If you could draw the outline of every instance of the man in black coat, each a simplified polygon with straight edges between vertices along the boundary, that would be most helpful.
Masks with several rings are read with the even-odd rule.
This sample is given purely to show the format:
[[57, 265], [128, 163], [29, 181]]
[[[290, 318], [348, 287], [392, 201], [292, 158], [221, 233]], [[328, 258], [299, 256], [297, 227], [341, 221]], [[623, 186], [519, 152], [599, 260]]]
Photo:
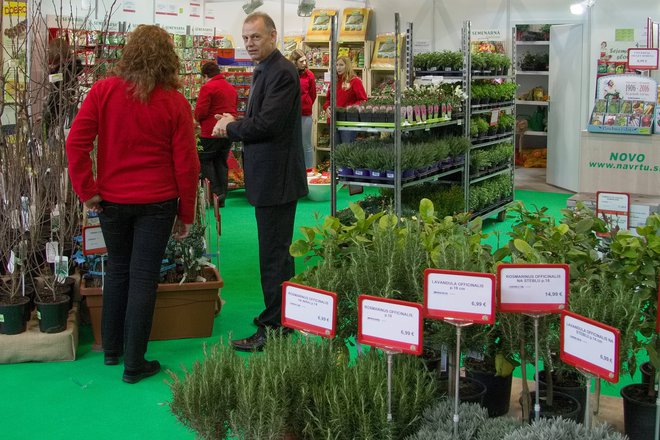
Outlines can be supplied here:
[[295, 66], [282, 55], [276, 47], [277, 34], [273, 20], [266, 13], [256, 12], [245, 17], [242, 32], [243, 42], [251, 58], [256, 64], [245, 118], [238, 120], [228, 114], [220, 115], [213, 131], [213, 136], [228, 137], [231, 141], [243, 141], [243, 161], [246, 193], [248, 201], [254, 206], [258, 232], [261, 281], [264, 298], [265, 308], [255, 320], [258, 326], [257, 332], [249, 338], [231, 341], [235, 349], [245, 351], [261, 350], [266, 343], [266, 328], [277, 328], [281, 326], [281, 285], [295, 274], [294, 262], [288, 250], [292, 240], [297, 200], [308, 193], [301, 129], [301, 104], [299, 79]]

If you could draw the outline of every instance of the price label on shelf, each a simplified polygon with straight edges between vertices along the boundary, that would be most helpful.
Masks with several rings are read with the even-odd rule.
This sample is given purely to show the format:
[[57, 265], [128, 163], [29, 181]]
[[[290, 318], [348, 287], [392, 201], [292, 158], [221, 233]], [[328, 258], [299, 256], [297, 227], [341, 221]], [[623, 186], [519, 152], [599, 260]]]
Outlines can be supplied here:
[[618, 329], [592, 320], [571, 312], [563, 311], [561, 318], [561, 334], [560, 357], [562, 361], [613, 383], [619, 382], [619, 343], [620, 333]]
[[[596, 201], [596, 215], [600, 218], [605, 217], [609, 224], [610, 230], [629, 230], [630, 206], [630, 195], [626, 193], [610, 192], [606, 192], [598, 191]], [[597, 233], [601, 236], [609, 235], [607, 234]]]
[[87, 226], [83, 227], [83, 254], [86, 255], [103, 254], [107, 252], [106, 246], [100, 225], [94, 225], [92, 226]]
[[500, 110], [498, 109], [494, 109], [491, 113], [490, 121], [489, 125], [492, 126], [496, 126], [498, 125]]
[[657, 70], [659, 66], [658, 48], [628, 48], [628, 68], [631, 70]]
[[558, 313], [565, 308], [568, 300], [569, 284], [569, 267], [565, 264], [503, 264], [498, 266], [499, 302], [499, 310], [504, 312], [525, 313]]
[[285, 326], [321, 336], [328, 337], [334, 337], [336, 332], [336, 316], [337, 298], [335, 293], [321, 290], [310, 287], [288, 282], [285, 282], [282, 287], [282, 324]]
[[358, 300], [358, 342], [388, 350], [418, 355], [422, 354], [422, 335], [423, 331], [422, 308], [420, 304], [363, 295], [359, 295]]
[[432, 318], [457, 320], [461, 321], [485, 324], [492, 324], [495, 320], [495, 276], [490, 274], [432, 269], [427, 269], [424, 274], [424, 316]]

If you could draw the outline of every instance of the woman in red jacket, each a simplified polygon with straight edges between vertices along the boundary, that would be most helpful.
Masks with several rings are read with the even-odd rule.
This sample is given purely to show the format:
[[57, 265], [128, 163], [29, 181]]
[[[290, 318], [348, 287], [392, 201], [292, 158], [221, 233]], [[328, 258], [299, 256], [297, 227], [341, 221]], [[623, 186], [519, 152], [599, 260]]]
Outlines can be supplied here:
[[205, 79], [205, 83], [201, 88], [196, 103], [194, 114], [201, 127], [200, 139], [203, 150], [199, 152], [202, 175], [210, 180], [211, 191], [219, 197], [219, 206], [224, 206], [226, 197], [228, 182], [228, 171], [227, 160], [232, 143], [227, 138], [218, 138], [212, 136], [213, 127], [217, 121], [213, 115], [227, 113], [237, 116], [237, 93], [233, 86], [226, 81], [216, 62], [207, 62], [202, 66], [201, 74]]
[[301, 49], [296, 49], [290, 54], [289, 59], [293, 62], [297, 69], [300, 77], [301, 95], [302, 131], [303, 146], [305, 155], [305, 163], [307, 170], [313, 166], [312, 130], [312, 108], [317, 96], [316, 87], [316, 81], [313, 73], [307, 67], [308, 62], [306, 54]]
[[[354, 105], [360, 104], [368, 99], [362, 81], [354, 72], [351, 59], [346, 56], [339, 56], [336, 62], [336, 67], [338, 75], [336, 93], [336, 106], [343, 108]], [[354, 141], [357, 133], [353, 131], [339, 131], [338, 137], [341, 143], [349, 143]], [[323, 108], [327, 110], [330, 103], [330, 90], [328, 90]]]
[[[89, 211], [98, 212], [108, 255], [108, 264], [103, 291], [102, 338], [105, 365], [116, 365], [124, 353], [123, 382], [135, 383], [160, 371], [160, 362], [144, 360], [150, 334], [162, 259], [171, 233], [177, 240], [187, 236], [194, 218], [199, 168], [191, 108], [185, 97], [179, 91], [179, 61], [168, 32], [154, 25], [140, 25], [130, 34], [114, 76], [95, 82], [73, 122], [66, 144], [72, 186]], [[92, 169], [91, 153], [96, 140], [96, 174]]]

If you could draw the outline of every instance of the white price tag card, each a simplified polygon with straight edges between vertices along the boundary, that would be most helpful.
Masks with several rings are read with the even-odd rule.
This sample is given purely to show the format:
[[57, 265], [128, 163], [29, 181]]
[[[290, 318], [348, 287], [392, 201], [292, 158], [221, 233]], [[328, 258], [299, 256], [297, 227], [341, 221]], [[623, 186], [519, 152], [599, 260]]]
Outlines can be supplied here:
[[499, 299], [499, 310], [503, 312], [526, 313], [558, 313], [566, 308], [568, 302], [569, 282], [569, 267], [565, 264], [502, 264], [498, 267]]
[[492, 110], [489, 124], [491, 126], [496, 126], [498, 125], [500, 110], [498, 109]]
[[7, 267], [8, 272], [13, 274], [15, 269], [15, 259], [16, 259], [14, 251], [12, 250], [9, 257]]
[[631, 70], [657, 70], [659, 66], [658, 48], [628, 48], [628, 68]]
[[55, 241], [50, 241], [45, 244], [46, 259], [48, 263], [54, 263], [56, 258], [58, 254], [58, 249], [59, 243]]
[[[598, 191], [596, 201], [596, 217], [605, 217], [611, 230], [629, 230], [630, 208], [630, 196], [628, 193], [606, 192]], [[607, 234], [598, 233], [602, 236]]]
[[106, 246], [100, 225], [96, 225], [94, 226], [87, 226], [83, 227], [83, 254], [86, 255], [103, 254], [107, 252]]
[[422, 354], [422, 335], [423, 331], [422, 308], [420, 304], [370, 296], [360, 295], [358, 299], [358, 342], [388, 350], [417, 355]]
[[592, 320], [571, 312], [563, 311], [561, 318], [561, 336], [560, 357], [563, 362], [588, 372], [598, 377], [613, 383], [619, 382], [619, 345], [620, 333], [618, 329]]
[[493, 324], [495, 320], [495, 290], [496, 282], [493, 274], [432, 269], [427, 269], [424, 274], [424, 317], [455, 320], [480, 324]]
[[57, 256], [54, 263], [54, 267], [55, 277], [56, 281], [60, 283], [64, 283], [69, 274], [68, 257], [66, 256]]
[[336, 320], [337, 298], [335, 293], [321, 290], [289, 282], [284, 282], [282, 288], [282, 325], [288, 327], [325, 337], [334, 337], [336, 332]]

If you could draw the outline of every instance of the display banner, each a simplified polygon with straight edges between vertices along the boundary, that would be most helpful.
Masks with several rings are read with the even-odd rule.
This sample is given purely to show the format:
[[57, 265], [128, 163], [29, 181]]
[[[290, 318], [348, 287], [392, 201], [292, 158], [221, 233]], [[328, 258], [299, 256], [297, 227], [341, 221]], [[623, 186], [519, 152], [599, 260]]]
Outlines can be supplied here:
[[592, 320], [572, 312], [564, 311], [561, 316], [560, 349], [560, 359], [566, 363], [613, 383], [619, 382], [619, 345], [620, 333], [618, 329]]
[[107, 250], [106, 246], [100, 225], [94, 225], [92, 226], [84, 226], [82, 232], [83, 254], [86, 255], [105, 254]]
[[568, 302], [569, 284], [569, 267], [565, 264], [500, 264], [498, 268], [498, 281], [499, 285], [498, 294], [498, 309], [503, 312], [524, 313], [558, 313], [566, 308]]
[[324, 337], [334, 337], [336, 333], [337, 296], [335, 293], [293, 283], [285, 282], [282, 287], [282, 325]]
[[422, 308], [420, 304], [363, 295], [359, 295], [358, 300], [358, 342], [388, 350], [417, 355], [422, 354], [422, 335], [423, 331]]
[[[622, 230], [629, 230], [630, 208], [630, 195], [626, 193], [608, 192], [604, 192], [598, 191], [596, 199], [596, 216], [599, 218], [605, 218], [612, 232], [617, 229]], [[607, 236], [607, 233], [597, 233], [601, 236]]]
[[426, 269], [424, 273], [424, 316], [429, 318], [446, 319], [482, 324], [493, 324], [495, 320], [495, 292], [496, 280], [493, 274], [432, 269]]

